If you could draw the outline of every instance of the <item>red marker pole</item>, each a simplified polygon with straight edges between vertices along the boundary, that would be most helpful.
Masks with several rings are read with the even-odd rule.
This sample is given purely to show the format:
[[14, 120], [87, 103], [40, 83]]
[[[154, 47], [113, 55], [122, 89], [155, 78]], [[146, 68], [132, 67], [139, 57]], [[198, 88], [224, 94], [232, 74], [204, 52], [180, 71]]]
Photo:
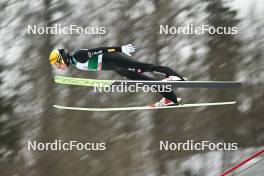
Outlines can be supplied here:
[[230, 173], [234, 171], [243, 165], [255, 158], [263, 153], [264, 153], [264, 149], [261, 150], [257, 152], [253, 155], [248, 158], [247, 158], [236, 165], [225, 171], [218, 176], [225, 176]]

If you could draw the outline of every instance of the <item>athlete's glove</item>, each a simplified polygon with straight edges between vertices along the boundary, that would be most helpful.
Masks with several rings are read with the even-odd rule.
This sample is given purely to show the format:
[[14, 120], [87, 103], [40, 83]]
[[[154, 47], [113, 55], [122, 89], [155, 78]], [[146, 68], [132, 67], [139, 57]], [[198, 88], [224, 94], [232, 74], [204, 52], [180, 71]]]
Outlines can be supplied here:
[[131, 53], [135, 52], [135, 48], [132, 44], [128, 44], [128, 45], [121, 46], [121, 51], [126, 54], [126, 55], [131, 56]]

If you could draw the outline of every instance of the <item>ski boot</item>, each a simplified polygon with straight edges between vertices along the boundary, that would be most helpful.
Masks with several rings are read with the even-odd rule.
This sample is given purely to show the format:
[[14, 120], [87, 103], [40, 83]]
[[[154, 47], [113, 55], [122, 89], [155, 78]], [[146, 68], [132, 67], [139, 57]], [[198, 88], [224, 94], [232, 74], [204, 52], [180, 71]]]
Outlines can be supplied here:
[[150, 107], [160, 107], [171, 106], [182, 105], [183, 103], [182, 104], [182, 99], [181, 98], [177, 98], [177, 103], [175, 103], [172, 101], [166, 98], [162, 98], [159, 102], [153, 103], [155, 104], [150, 105]]
[[175, 76], [170, 76], [162, 80], [163, 81], [187, 81], [187, 78], [185, 77], [183, 77], [183, 80], [179, 77]]

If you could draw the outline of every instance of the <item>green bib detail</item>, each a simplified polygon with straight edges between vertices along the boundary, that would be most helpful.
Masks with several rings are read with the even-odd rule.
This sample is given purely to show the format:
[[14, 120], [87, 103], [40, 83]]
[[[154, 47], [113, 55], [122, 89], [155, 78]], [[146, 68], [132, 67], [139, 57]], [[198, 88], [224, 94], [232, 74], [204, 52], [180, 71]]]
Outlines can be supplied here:
[[94, 55], [96, 56], [92, 56], [87, 63], [88, 65], [88, 71], [97, 71], [101, 70], [102, 66], [102, 59], [100, 62], [100, 57], [102, 57], [102, 55]]
[[81, 63], [77, 62], [73, 57], [72, 60], [72, 64], [74, 65], [78, 68], [82, 70], [93, 71], [101, 71], [102, 69], [102, 56], [104, 55], [100, 54], [98, 55], [93, 56], [85, 63]]

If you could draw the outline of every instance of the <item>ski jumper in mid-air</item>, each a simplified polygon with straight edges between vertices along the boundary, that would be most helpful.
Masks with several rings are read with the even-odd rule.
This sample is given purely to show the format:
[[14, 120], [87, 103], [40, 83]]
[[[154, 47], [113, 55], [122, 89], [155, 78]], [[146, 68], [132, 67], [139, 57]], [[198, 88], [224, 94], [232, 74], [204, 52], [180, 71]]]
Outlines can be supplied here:
[[[68, 68], [71, 65], [81, 70], [92, 71], [111, 70], [124, 77], [131, 80], [148, 80], [153, 81], [155, 79], [144, 74], [145, 72], [158, 73], [162, 74], [165, 78], [164, 81], [168, 80], [169, 81], [184, 81], [187, 79], [168, 67], [155, 65], [147, 63], [138, 62], [131, 57], [131, 53], [135, 52], [135, 47], [131, 44], [118, 47], [105, 47], [90, 49], [82, 49], [76, 50], [71, 54], [64, 49], [54, 49], [51, 53], [49, 58], [50, 64], [55, 66], [56, 68], [64, 70]], [[177, 98], [176, 94], [172, 91], [168, 92], [159, 92], [163, 98], [158, 102], [150, 106], [157, 107], [164, 106], [177, 105], [182, 104], [181, 98]]]

